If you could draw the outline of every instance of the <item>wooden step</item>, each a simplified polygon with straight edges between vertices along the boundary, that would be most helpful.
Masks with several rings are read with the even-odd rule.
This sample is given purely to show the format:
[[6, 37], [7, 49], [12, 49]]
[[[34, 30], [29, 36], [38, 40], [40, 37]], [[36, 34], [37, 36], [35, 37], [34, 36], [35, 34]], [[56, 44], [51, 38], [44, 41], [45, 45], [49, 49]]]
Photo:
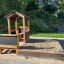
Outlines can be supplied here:
[[19, 42], [19, 46], [23, 46], [24, 44], [24, 42]]

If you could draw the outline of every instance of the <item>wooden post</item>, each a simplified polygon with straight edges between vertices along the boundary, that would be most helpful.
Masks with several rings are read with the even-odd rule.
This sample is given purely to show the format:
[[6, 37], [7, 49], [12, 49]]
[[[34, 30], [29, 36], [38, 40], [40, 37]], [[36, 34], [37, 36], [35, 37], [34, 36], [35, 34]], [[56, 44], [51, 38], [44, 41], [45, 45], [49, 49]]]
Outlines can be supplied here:
[[16, 17], [15, 25], [16, 31], [17, 43], [17, 48], [19, 48], [19, 40], [18, 42], [19, 38], [18, 31], [17, 19]]
[[0, 54], [2, 54], [1, 48], [0, 50]]
[[7, 18], [8, 22], [8, 33], [11, 34], [10, 22], [10, 18]]
[[26, 38], [25, 27], [25, 17], [23, 15], [23, 31], [24, 43], [26, 42]]
[[30, 21], [28, 19], [28, 29], [30, 32]]

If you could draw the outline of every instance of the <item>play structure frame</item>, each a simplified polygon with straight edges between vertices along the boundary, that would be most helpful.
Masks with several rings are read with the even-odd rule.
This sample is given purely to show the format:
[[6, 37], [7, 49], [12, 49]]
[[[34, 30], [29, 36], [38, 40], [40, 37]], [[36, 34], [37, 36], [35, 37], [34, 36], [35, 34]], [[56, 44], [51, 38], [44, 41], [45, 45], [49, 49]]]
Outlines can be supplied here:
[[[35, 50], [37, 51], [33, 50], [25, 49], [20, 49], [20, 46], [22, 47], [23, 45], [24, 44], [28, 42], [30, 38], [29, 36], [30, 28], [30, 18], [27, 16], [16, 11], [13, 11], [6, 16], [8, 25], [8, 34], [0, 34], [0, 37], [5, 37], [3, 36], [8, 37], [15, 37], [16, 39], [16, 44], [14, 45], [9, 44], [9, 45], [0, 44], [0, 53], [2, 53], [2, 49], [8, 49], [15, 50], [17, 52], [15, 53], [22, 52], [20, 53], [24, 52], [28, 52], [34, 54], [44, 54], [55, 55], [59, 55], [63, 57], [64, 55], [64, 53], [50, 53], [46, 51], [44, 52], [45, 51], [41, 51]], [[11, 21], [12, 23], [11, 19], [14, 20], [15, 25], [15, 29], [12, 30], [11, 27]], [[18, 26], [18, 21], [17, 20], [19, 17], [22, 19], [21, 23], [22, 21], [22, 26]], [[18, 28], [22, 29], [22, 32], [19, 33], [19, 32]], [[14, 34], [11, 32], [16, 32]], [[27, 21], [27, 25], [26, 27], [26, 23]], [[20, 45], [19, 43], [20, 43], [22, 44]], [[21, 38], [21, 36], [22, 36], [22, 37]], [[20, 41], [20, 40], [21, 40], [22, 41]], [[12, 44], [12, 41], [11, 42]]]
[[[11, 45], [10, 43], [9, 45], [3, 45], [3, 44], [0, 44], [0, 51], [1, 49], [6, 49], [7, 48], [7, 49], [15, 49], [16, 50], [16, 49], [19, 49], [19, 43], [21, 43], [21, 46], [22, 46], [22, 44], [26, 43], [29, 40], [29, 31], [30, 31], [30, 18], [27, 16], [23, 14], [20, 13], [14, 10], [14, 11], [13, 11], [7, 15], [6, 17], [7, 18], [7, 23], [8, 23], [8, 34], [0, 34], [0, 38], [2, 36], [4, 37], [5, 36], [5, 37], [16, 37], [16, 45]], [[23, 30], [22, 33], [19, 33], [19, 31], [18, 28], [20, 27], [18, 26], [18, 22], [17, 19], [20, 17], [22, 20], [21, 22], [22, 22], [22, 26], [20, 26], [21, 28], [19, 28]], [[15, 23], [15, 29], [11, 30], [11, 22], [12, 22], [11, 19], [13, 19]], [[23, 41], [22, 42], [19, 42], [19, 36], [21, 37], [22, 35], [24, 36], [22, 37]], [[11, 33], [12, 30], [14, 32], [15, 31], [15, 34], [13, 34]], [[27, 26], [26, 26], [26, 22], [27, 22]], [[27, 31], [26, 28], [27, 28]], [[26, 19], [28, 19], [26, 20]], [[12, 43], [12, 41], [11, 42]], [[27, 34], [28, 33], [28, 34]], [[1, 52], [1, 51], [0, 52]]]

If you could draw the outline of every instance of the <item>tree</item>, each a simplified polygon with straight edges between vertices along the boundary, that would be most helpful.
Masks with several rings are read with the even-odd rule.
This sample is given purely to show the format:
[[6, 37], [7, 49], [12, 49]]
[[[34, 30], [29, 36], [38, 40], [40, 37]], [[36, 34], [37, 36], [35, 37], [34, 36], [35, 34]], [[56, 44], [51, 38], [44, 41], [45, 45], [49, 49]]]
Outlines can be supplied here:
[[60, 8], [62, 12], [63, 11], [64, 13], [64, 0], [61, 0]]
[[45, 8], [43, 9], [51, 14], [54, 14], [57, 10], [58, 12], [59, 6], [59, 0], [38, 0], [39, 7], [40, 9], [43, 8]]
[[57, 11], [57, 8], [54, 6], [50, 4], [48, 4], [44, 6], [43, 9], [51, 14], [55, 14], [53, 13]]
[[34, 10], [38, 9], [38, 5], [37, 5], [35, 0], [31, 0], [27, 2], [29, 3], [28, 4], [26, 8], [27, 12], [29, 10]]

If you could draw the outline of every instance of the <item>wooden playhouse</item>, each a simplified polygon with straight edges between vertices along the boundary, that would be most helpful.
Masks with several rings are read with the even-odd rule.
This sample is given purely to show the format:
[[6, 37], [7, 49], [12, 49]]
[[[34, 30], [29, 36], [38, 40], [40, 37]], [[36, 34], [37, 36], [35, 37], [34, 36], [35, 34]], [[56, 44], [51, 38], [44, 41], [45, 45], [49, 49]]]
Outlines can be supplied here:
[[[51, 42], [51, 45], [49, 45], [47, 44], [50, 42], [44, 42], [44, 40], [40, 39], [30, 39], [29, 35], [30, 29], [30, 18], [27, 16], [16, 11], [13, 11], [6, 16], [8, 25], [8, 34], [0, 34], [0, 53], [2, 53], [2, 50], [6, 49], [11, 50], [15, 50], [17, 54], [18, 52], [22, 54], [22, 55], [27, 54], [28, 57], [30, 53], [31, 54], [34, 56], [35, 54], [35, 56], [40, 54], [42, 56], [44, 54], [51, 56], [52, 54], [52, 56], [55, 55], [61, 55], [63, 58], [64, 54], [63, 52], [58, 53], [60, 52], [49, 52], [47, 51], [51, 49], [52, 50], [54, 49], [52, 48], [56, 49], [54, 48], [55, 46], [57, 44], [52, 45], [53, 43], [55, 42]], [[60, 46], [58, 47], [62, 49]], [[58, 43], [57, 41], [56, 43]]]
[[[20, 13], [16, 11], [13, 11], [6, 16], [8, 25], [8, 34], [0, 34], [0, 50], [2, 53], [2, 49], [15, 49], [16, 50], [17, 49], [25, 43], [28, 42], [29, 38], [30, 25], [30, 21], [29, 17]], [[14, 23], [14, 28], [11, 27], [11, 24]], [[20, 22], [18, 22], [19, 19]]]

